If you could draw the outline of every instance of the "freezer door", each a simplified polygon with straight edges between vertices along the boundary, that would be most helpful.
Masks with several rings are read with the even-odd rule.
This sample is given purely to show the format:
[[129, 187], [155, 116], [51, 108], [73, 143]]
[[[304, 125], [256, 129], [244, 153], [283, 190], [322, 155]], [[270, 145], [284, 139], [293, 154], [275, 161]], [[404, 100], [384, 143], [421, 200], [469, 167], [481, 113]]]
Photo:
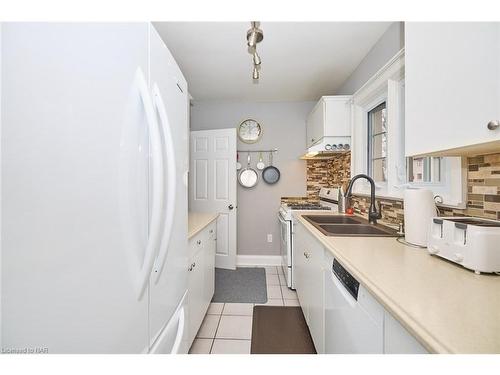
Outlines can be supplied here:
[[[164, 144], [164, 173], [166, 190], [163, 211], [163, 233], [161, 243], [150, 281], [150, 345], [155, 345], [161, 332], [172, 318], [181, 300], [187, 289], [187, 253], [187, 219], [188, 205], [187, 186], [188, 154], [188, 116], [189, 104], [186, 81], [172, 56], [155, 29], [151, 25], [150, 32], [150, 61], [152, 94], [159, 123], [162, 128]], [[162, 352], [170, 352], [167, 348]]]
[[150, 351], [151, 354], [187, 354], [189, 348], [188, 339], [188, 321], [186, 299], [187, 291], [182, 298], [179, 305], [170, 319], [162, 330]]
[[2, 112], [1, 177], [2, 229], [1, 238], [2, 260], [2, 347], [10, 349], [46, 350], [50, 353], [139, 353], [148, 351], [148, 290], [138, 297], [139, 271], [143, 265], [148, 233], [148, 203], [149, 125], [145, 110], [153, 109], [139, 89], [140, 84], [148, 86], [143, 77], [148, 77], [148, 43], [149, 25], [145, 23], [122, 24], [52, 23], [5, 23], [2, 32]]

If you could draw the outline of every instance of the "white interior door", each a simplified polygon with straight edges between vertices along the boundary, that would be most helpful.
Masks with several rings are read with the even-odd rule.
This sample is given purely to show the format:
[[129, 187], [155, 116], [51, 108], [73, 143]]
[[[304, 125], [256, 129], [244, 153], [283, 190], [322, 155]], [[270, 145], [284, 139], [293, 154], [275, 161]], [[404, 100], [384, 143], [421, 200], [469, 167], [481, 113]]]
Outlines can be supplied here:
[[236, 269], [236, 214], [237, 208], [236, 185], [236, 129], [216, 129], [218, 130], [191, 131], [190, 157], [190, 176], [189, 180], [190, 190], [189, 198], [190, 210], [197, 212], [215, 212], [219, 214], [217, 221], [217, 235], [216, 268]]

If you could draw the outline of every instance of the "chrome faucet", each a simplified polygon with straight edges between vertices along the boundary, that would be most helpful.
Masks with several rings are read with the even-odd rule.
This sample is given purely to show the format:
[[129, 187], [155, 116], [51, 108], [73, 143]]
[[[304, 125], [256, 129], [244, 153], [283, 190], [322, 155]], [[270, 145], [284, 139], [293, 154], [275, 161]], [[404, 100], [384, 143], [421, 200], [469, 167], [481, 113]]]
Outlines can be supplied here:
[[381, 219], [381, 213], [376, 210], [375, 203], [375, 184], [372, 178], [365, 174], [358, 174], [351, 179], [347, 188], [347, 190], [344, 196], [345, 198], [345, 208], [350, 207], [350, 199], [352, 195], [352, 188], [354, 183], [357, 179], [362, 178], [366, 179], [370, 184], [371, 188], [370, 197], [370, 204], [368, 216], [369, 218], [369, 223], [373, 224], [377, 224], [377, 219]]

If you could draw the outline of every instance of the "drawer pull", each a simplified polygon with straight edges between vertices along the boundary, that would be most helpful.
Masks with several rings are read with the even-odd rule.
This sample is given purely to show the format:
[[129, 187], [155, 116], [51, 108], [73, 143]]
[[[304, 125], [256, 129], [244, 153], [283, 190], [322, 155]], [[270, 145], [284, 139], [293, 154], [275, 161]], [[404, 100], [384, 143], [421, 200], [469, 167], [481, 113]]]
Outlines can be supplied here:
[[197, 243], [199, 245], [201, 245], [201, 240], [198, 240]]
[[492, 120], [487, 124], [487, 128], [490, 130], [495, 130], [499, 128], [500, 126], [500, 121], [496, 120]]
[[310, 258], [310, 254], [306, 252], [304, 252], [304, 256], [307, 260], [308, 259]]

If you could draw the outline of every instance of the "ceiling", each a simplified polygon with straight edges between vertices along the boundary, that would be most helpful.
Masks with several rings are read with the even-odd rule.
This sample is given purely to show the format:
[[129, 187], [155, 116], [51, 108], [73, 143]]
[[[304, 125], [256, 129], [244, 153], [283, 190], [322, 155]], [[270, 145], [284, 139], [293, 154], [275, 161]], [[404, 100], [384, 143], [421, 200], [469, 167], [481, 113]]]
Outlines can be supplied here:
[[154, 25], [174, 56], [188, 82], [190, 93], [195, 100], [239, 100], [262, 101], [296, 101], [317, 100], [320, 96], [334, 94], [391, 24], [390, 22], [262, 22], [260, 26], [264, 33], [264, 40], [256, 47], [262, 60], [260, 79], [257, 84], [252, 81], [252, 56], [248, 53], [246, 43], [246, 32], [250, 27], [250, 22], [159, 22]]

